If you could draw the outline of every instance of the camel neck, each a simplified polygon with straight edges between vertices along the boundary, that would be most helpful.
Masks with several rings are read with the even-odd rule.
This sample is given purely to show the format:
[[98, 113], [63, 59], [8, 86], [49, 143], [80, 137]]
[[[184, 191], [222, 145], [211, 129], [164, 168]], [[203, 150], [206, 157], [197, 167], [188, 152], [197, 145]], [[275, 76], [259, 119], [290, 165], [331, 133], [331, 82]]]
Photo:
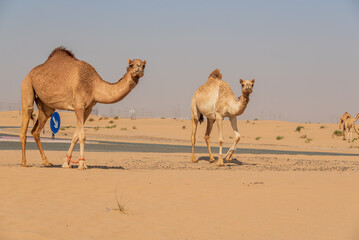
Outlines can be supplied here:
[[131, 77], [131, 73], [127, 73], [116, 83], [110, 83], [103, 80], [102, 79], [97, 82], [95, 92], [95, 101], [97, 102], [106, 104], [113, 103], [117, 102], [121, 100], [131, 92], [131, 91], [137, 84], [139, 80], [139, 77]]
[[236, 107], [235, 107], [233, 115], [235, 115], [237, 116], [242, 114], [245, 110], [249, 101], [249, 94], [245, 93], [241, 93], [243, 94], [239, 97], [238, 96], [238, 100], [236, 104]]

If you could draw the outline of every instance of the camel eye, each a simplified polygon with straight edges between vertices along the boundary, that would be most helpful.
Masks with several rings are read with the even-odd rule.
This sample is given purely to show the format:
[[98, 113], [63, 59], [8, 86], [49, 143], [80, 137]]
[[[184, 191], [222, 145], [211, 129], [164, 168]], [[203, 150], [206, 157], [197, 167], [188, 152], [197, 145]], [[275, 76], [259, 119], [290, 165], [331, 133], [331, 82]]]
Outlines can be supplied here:
[[144, 68], [142, 69], [145, 69], [145, 65], [141, 66]]
[[129, 67], [132, 68], [133, 66], [133, 64], [130, 64]]

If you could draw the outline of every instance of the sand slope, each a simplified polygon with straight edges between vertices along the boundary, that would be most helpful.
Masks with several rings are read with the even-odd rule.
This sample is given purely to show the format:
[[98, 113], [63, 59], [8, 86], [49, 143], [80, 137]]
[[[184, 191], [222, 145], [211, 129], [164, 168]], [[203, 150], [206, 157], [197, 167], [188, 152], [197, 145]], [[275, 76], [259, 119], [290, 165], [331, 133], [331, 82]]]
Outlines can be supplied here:
[[[242, 239], [256, 240], [279, 239], [351, 240], [359, 238], [359, 194], [358, 190], [359, 174], [359, 159], [354, 156], [267, 155], [235, 154], [233, 163], [227, 163], [221, 168], [209, 163], [207, 154], [196, 154], [200, 159], [198, 164], [190, 163], [190, 154], [129, 153], [86, 152], [86, 160], [90, 168], [85, 171], [61, 168], [65, 153], [61, 151], [46, 151], [48, 158], [56, 166], [49, 168], [42, 167], [39, 151], [27, 151], [28, 161], [32, 168], [20, 168], [21, 151], [0, 151], [0, 240], [28, 239], [32, 240], [53, 239]], [[240, 121], [241, 145], [254, 148], [287, 149], [357, 153], [357, 141], [348, 143], [330, 135], [338, 126], [334, 124], [304, 124], [273, 121]], [[100, 120], [93, 116], [94, 121], [88, 123], [87, 138], [140, 142], [176, 144], [189, 144], [190, 124], [188, 120], [159, 119], [139, 120], [114, 119]], [[19, 126], [20, 119], [17, 112], [0, 113], [0, 126]], [[62, 114], [64, 126], [75, 124], [73, 113]], [[225, 128], [226, 146], [232, 143], [230, 125], [226, 123]], [[64, 128], [57, 137], [69, 137], [74, 128]], [[18, 134], [19, 128], [1, 129], [2, 132]], [[305, 133], [313, 139], [309, 144], [299, 137]], [[111, 129], [105, 128], [111, 120], [118, 126]], [[125, 207], [125, 215], [119, 211], [118, 203]], [[216, 129], [214, 129], [212, 145], [216, 145]], [[294, 131], [299, 124], [304, 126], [300, 133]], [[200, 125], [199, 136], [203, 135], [205, 125]], [[275, 140], [278, 135], [284, 135], [283, 140]], [[202, 137], [198, 137], [200, 145], [204, 145]], [[50, 136], [48, 126], [45, 135]], [[93, 129], [98, 125], [103, 128]], [[74, 158], [79, 155], [75, 151]]]
[[[66, 170], [55, 168], [26, 168], [0, 168], [0, 239], [193, 239], [356, 239], [359, 235], [359, 194], [357, 190], [358, 174], [343, 174], [336, 172], [313, 172], [201, 171], [159, 170], [138, 170], [130, 171], [114, 169], [93, 169], [88, 171]], [[125, 205], [127, 213], [123, 214], [117, 210], [116, 191], [118, 200]]]

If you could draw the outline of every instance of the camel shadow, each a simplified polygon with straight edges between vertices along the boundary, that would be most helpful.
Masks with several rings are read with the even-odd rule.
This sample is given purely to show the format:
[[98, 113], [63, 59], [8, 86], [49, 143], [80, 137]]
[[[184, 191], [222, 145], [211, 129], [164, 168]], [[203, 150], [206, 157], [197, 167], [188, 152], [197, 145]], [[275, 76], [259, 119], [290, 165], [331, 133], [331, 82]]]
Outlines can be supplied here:
[[[240, 161], [236, 158], [234, 158], [233, 157], [232, 162], [227, 162], [224, 160], [225, 165], [227, 163], [228, 163], [236, 165], [257, 165], [255, 164], [247, 163]], [[198, 158], [198, 161], [205, 161], [209, 162], [209, 160], [210, 158], [206, 156], [202, 156]], [[218, 157], [215, 157], [215, 162], [211, 162], [214, 163], [218, 161]]]
[[[89, 168], [87, 169], [115, 169], [124, 170], [126, 169], [120, 166], [111, 166], [95, 165], [91, 165], [87, 167]], [[54, 165], [50, 167], [44, 166], [39, 166], [42, 168], [62, 168], [62, 165]], [[77, 165], [72, 165], [73, 170], [74, 169], [77, 169]]]

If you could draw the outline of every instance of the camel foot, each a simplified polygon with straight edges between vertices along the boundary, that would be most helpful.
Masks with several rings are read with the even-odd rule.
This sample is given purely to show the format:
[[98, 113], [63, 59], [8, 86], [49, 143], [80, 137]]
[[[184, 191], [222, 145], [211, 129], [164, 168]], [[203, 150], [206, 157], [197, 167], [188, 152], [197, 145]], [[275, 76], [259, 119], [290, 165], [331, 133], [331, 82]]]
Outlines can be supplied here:
[[221, 158], [219, 158], [217, 164], [220, 168], [221, 167], [224, 166], [223, 159]]
[[62, 164], [62, 168], [71, 168], [71, 165], [67, 162], [65, 162]]
[[25, 164], [27, 163], [22, 163], [23, 164], [20, 166], [25, 167], [27, 168], [32, 166]]
[[44, 161], [46, 162], [43, 162], [43, 165], [49, 167], [54, 165], [48, 161]]
[[199, 161], [194, 157], [193, 156], [191, 161], [194, 163], [197, 163]]
[[84, 170], [88, 168], [87, 165], [86, 165], [84, 160], [80, 160], [79, 163], [78, 171], [79, 170]]
[[230, 162], [232, 162], [232, 159], [233, 151], [231, 152], [225, 157], [225, 161]]
[[215, 159], [212, 157], [210, 157], [209, 162], [211, 163], [215, 162]]
[[225, 159], [225, 160], [230, 163], [232, 162], [232, 156], [228, 157]]

